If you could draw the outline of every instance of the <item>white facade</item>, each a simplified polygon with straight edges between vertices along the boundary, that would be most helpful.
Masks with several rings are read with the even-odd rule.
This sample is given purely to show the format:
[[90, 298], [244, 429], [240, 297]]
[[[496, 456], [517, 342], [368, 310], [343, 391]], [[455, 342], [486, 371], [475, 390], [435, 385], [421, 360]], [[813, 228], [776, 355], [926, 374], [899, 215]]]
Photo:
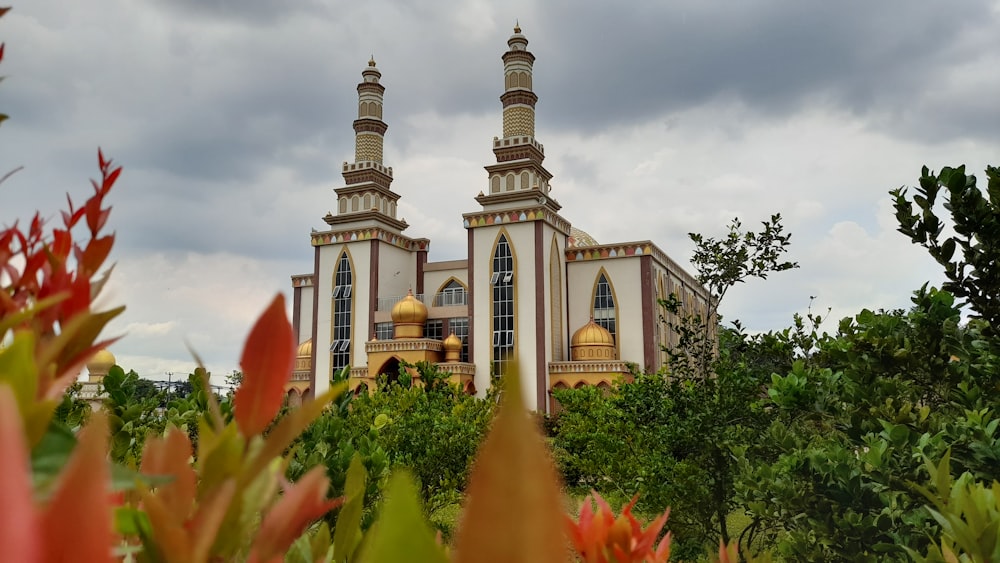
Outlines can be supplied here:
[[[401, 234], [408, 226], [394, 216], [399, 195], [391, 191], [392, 169], [382, 163], [382, 140], [388, 126], [382, 121], [382, 77], [371, 60], [359, 87], [359, 118], [353, 123], [356, 134], [355, 163], [343, 163], [345, 187], [337, 189], [338, 215], [324, 217], [330, 229], [310, 235], [316, 254], [313, 273], [294, 276], [294, 323], [300, 342], [313, 341], [308, 395], [324, 392], [335, 369], [350, 365], [352, 381], [369, 381], [398, 359], [391, 350], [441, 350], [434, 342], [454, 333], [464, 342], [460, 360], [446, 365], [465, 376], [468, 391], [484, 394], [493, 379], [515, 368], [520, 372], [525, 401], [532, 409], [550, 410], [549, 391], [555, 387], [605, 383], [626, 372], [626, 361], [648, 370], [660, 369], [664, 359], [659, 347], [669, 342], [657, 300], [676, 290], [694, 310], [704, 310], [707, 297], [696, 281], [649, 241], [601, 245], [559, 215], [560, 205], [551, 195], [551, 175], [542, 165], [545, 149], [534, 137], [534, 108], [537, 97], [531, 89], [534, 57], [527, 49], [527, 40], [516, 27], [504, 57], [503, 136], [492, 140], [497, 161], [486, 166], [486, 186], [475, 199], [479, 207], [460, 218], [469, 236], [469, 255], [463, 260], [427, 263], [430, 241]], [[389, 347], [381, 341], [392, 339], [391, 308], [410, 291], [428, 307], [424, 338], [398, 342]], [[592, 321], [614, 336], [613, 357], [601, 362], [571, 361], [572, 335]], [[370, 365], [370, 356], [384, 365]]]

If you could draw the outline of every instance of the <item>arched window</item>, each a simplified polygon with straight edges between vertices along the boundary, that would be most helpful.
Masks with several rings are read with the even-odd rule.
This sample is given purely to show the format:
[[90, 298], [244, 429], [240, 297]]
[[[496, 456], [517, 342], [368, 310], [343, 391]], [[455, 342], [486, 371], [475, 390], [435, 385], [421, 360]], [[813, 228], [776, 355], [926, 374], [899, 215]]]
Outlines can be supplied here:
[[493, 376], [498, 377], [503, 376], [514, 347], [514, 263], [512, 251], [505, 234], [501, 234], [497, 242], [493, 255], [491, 276], [490, 281], [492, 288], [492, 316], [493, 320], [492, 335], [492, 356]]
[[554, 233], [550, 251], [550, 290], [552, 357], [553, 361], [563, 361], [562, 314], [562, 294], [563, 290], [562, 271], [559, 248]]
[[350, 364], [351, 339], [352, 287], [353, 279], [350, 260], [345, 250], [340, 256], [334, 276], [332, 344], [330, 348], [332, 369], [335, 373]]
[[608, 280], [606, 273], [602, 270], [599, 275], [594, 291], [593, 314], [595, 323], [603, 327], [609, 331], [613, 337], [617, 346], [618, 342], [616, 329], [617, 327], [617, 315], [612, 287]]
[[434, 303], [435, 306], [456, 306], [467, 305], [467, 289], [460, 282], [453, 278], [440, 289]]

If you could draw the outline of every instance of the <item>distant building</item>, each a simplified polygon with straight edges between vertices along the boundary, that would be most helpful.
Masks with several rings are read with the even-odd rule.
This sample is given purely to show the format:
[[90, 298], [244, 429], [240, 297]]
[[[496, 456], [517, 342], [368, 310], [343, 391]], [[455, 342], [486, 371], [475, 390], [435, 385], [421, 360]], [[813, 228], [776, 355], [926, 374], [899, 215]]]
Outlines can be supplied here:
[[[461, 218], [469, 239], [466, 259], [428, 263], [429, 240], [402, 235], [409, 225], [396, 216], [400, 195], [390, 189], [394, 171], [383, 162], [383, 139], [388, 127], [382, 118], [384, 86], [373, 59], [362, 72], [355, 132], [355, 161], [343, 163], [344, 186], [335, 190], [337, 214], [323, 217], [330, 230], [311, 233], [315, 259], [313, 272], [292, 277], [294, 327], [302, 344], [288, 391], [291, 403], [327, 390], [332, 373], [350, 365], [350, 388], [374, 390], [378, 374], [396, 375], [400, 361], [437, 363], [470, 393], [484, 393], [493, 377], [502, 377], [516, 361], [528, 406], [539, 411], [550, 410], [550, 390], [585, 385], [607, 386], [627, 372], [627, 361], [651, 371], [660, 368], [666, 359], [660, 348], [671, 339], [656, 301], [676, 292], [691, 311], [705, 312], [708, 294], [697, 282], [649, 239], [602, 245], [561, 216], [550, 183], [553, 175], [543, 167], [544, 147], [535, 137], [535, 105], [538, 99], [532, 88], [533, 54], [527, 50], [528, 41], [516, 26], [504, 52], [503, 133], [492, 140], [496, 162], [486, 165], [486, 187], [474, 198], [479, 205]], [[609, 214], [615, 212], [610, 198], [594, 205], [607, 205]]]

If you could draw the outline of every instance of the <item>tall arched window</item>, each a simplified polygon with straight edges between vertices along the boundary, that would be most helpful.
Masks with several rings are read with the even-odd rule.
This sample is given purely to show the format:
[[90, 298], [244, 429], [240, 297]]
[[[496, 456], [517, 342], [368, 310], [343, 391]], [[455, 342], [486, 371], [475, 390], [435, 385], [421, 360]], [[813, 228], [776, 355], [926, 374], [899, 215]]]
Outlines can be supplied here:
[[616, 329], [617, 327], [617, 316], [613, 291], [606, 274], [602, 269], [597, 281], [594, 292], [593, 316], [595, 323], [603, 327], [609, 331], [614, 338], [617, 347], [618, 342]]
[[562, 318], [562, 264], [559, 249], [555, 235], [553, 236], [550, 252], [550, 304], [552, 352], [553, 361], [563, 361]]
[[506, 236], [502, 234], [497, 242], [493, 256], [490, 282], [492, 287], [493, 326], [492, 335], [492, 348], [493, 376], [498, 377], [502, 376], [509, 361], [514, 345], [514, 263], [512, 251]]
[[351, 325], [352, 301], [352, 282], [353, 278], [349, 258], [346, 251], [340, 255], [334, 277], [333, 302], [333, 319], [331, 353], [331, 363], [333, 371], [336, 372], [350, 364], [351, 353]]

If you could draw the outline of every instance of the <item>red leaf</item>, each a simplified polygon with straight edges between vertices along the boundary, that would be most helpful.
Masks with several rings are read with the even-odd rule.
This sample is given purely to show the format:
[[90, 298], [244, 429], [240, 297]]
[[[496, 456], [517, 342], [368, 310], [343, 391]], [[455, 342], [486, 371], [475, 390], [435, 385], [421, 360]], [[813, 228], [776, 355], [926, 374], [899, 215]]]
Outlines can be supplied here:
[[284, 297], [279, 293], [254, 325], [246, 341], [241, 360], [244, 378], [234, 397], [235, 416], [241, 432], [248, 438], [263, 431], [279, 411], [284, 397], [284, 386], [290, 378], [295, 357], [295, 344], [292, 328], [286, 314]]
[[283, 495], [268, 512], [263, 520], [250, 554], [250, 562], [258, 561], [265, 562], [275, 560], [281, 561], [291, 545], [304, 531], [309, 524], [344, 502], [343, 497], [330, 500], [326, 498], [329, 486], [325, 468], [318, 466], [313, 468], [295, 483], [287, 487]]
[[112, 248], [114, 241], [114, 235], [110, 235], [104, 237], [91, 240], [84, 251], [82, 257], [81, 264], [83, 267], [83, 275], [89, 277], [97, 272], [106, 259]]
[[81, 431], [78, 443], [68, 463], [64, 468], [57, 489], [43, 514], [43, 528], [55, 536], [44, 543], [45, 561], [72, 561], [82, 563], [113, 561], [111, 547], [114, 543], [109, 485], [110, 481], [106, 443], [108, 430], [106, 417], [101, 413], [95, 413], [86, 427]]
[[37, 561], [41, 553], [41, 539], [38, 516], [32, 501], [32, 488], [28, 450], [16, 401], [9, 386], [0, 383], [0, 497], [3, 501], [3, 508], [0, 512], [0, 549], [6, 561]]
[[159, 498], [167, 512], [172, 516], [178, 525], [183, 525], [188, 519], [193, 511], [196, 492], [197, 476], [189, 461], [193, 452], [192, 445], [186, 433], [172, 426], [163, 438], [158, 437], [147, 440], [142, 456], [141, 471], [147, 475], [169, 475], [172, 481], [157, 488], [155, 496]]

